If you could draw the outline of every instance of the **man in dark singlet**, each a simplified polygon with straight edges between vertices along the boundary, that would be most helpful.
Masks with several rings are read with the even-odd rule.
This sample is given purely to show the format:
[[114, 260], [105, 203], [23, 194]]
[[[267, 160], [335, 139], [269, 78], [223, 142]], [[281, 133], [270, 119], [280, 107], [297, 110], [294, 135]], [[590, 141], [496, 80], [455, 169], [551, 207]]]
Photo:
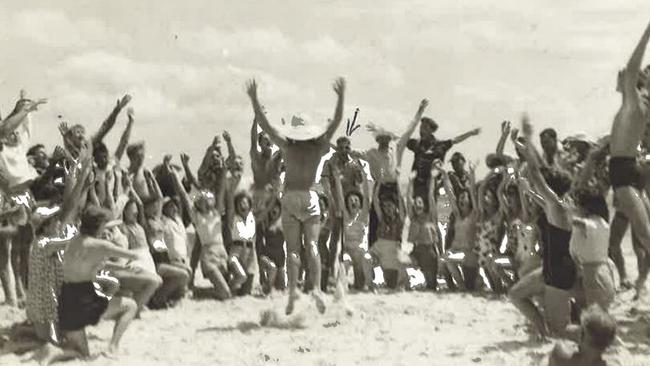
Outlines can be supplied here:
[[312, 188], [315, 182], [317, 169], [321, 159], [328, 151], [331, 138], [342, 120], [345, 85], [345, 81], [341, 78], [334, 83], [334, 90], [338, 97], [334, 118], [330, 123], [325, 132], [319, 136], [308, 140], [292, 140], [281, 134], [267, 120], [257, 96], [257, 85], [253, 79], [247, 85], [247, 92], [251, 100], [255, 113], [255, 117], [263, 131], [267, 134], [272, 142], [279, 146], [283, 153], [286, 163], [285, 190], [282, 199], [282, 219], [283, 229], [287, 244], [287, 248], [289, 287], [289, 300], [286, 310], [288, 314], [293, 313], [295, 302], [299, 296], [297, 291], [299, 264], [299, 258], [303, 235], [309, 264], [309, 270], [313, 288], [312, 295], [320, 312], [325, 312], [325, 305], [320, 288], [321, 265], [317, 242], [320, 226], [320, 213], [318, 195]]

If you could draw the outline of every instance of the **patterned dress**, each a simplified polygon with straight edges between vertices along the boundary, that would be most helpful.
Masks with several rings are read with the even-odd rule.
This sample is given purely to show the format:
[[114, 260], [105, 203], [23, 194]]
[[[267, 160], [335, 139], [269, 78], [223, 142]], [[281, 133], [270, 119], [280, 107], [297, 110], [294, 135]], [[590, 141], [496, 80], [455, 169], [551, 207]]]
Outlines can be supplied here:
[[63, 280], [63, 251], [57, 251], [48, 256], [48, 246], [72, 239], [76, 234], [76, 230], [74, 226], [67, 226], [61, 236], [56, 238], [39, 237], [36, 241], [31, 250], [29, 260], [28, 288], [26, 306], [26, 311], [28, 319], [33, 323], [58, 323], [58, 298]]
[[500, 240], [500, 228], [497, 222], [490, 219], [477, 224], [477, 229], [476, 233], [477, 239], [477, 243], [473, 250], [478, 256], [478, 260], [479, 266], [483, 267], [487, 265], [489, 261], [498, 251]]

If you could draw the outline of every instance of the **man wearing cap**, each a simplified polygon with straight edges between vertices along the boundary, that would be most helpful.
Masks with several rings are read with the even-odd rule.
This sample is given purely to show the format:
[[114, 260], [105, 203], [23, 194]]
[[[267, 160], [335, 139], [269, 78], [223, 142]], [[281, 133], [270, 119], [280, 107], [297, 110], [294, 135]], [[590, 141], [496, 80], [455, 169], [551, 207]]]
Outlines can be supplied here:
[[263, 111], [257, 95], [257, 84], [253, 79], [247, 85], [247, 92], [251, 100], [255, 113], [255, 117], [263, 131], [268, 134], [270, 140], [281, 148], [286, 164], [285, 188], [282, 198], [282, 225], [287, 244], [288, 271], [289, 283], [289, 298], [286, 313], [291, 314], [299, 295], [297, 289], [301, 247], [304, 242], [312, 288], [312, 295], [318, 309], [322, 314], [325, 310], [325, 305], [320, 287], [321, 265], [317, 241], [320, 229], [320, 208], [318, 195], [313, 189], [320, 160], [328, 152], [330, 140], [341, 122], [343, 115], [343, 106], [345, 87], [345, 80], [339, 77], [334, 84], [333, 88], [338, 97], [334, 116], [324, 132], [315, 137], [305, 140], [295, 140], [283, 135], [269, 123]]
[[[452, 146], [480, 133], [480, 128], [474, 129], [449, 140], [437, 140], [434, 134], [438, 129], [438, 124], [432, 119], [428, 117], [422, 117], [420, 123], [420, 139], [409, 139], [405, 146], [414, 153], [414, 159], [412, 169], [415, 173], [414, 188], [414, 194], [426, 197], [431, 178], [431, 170], [433, 161], [438, 160], [444, 161], [445, 155]], [[408, 131], [411, 135], [416, 126], [411, 126]]]

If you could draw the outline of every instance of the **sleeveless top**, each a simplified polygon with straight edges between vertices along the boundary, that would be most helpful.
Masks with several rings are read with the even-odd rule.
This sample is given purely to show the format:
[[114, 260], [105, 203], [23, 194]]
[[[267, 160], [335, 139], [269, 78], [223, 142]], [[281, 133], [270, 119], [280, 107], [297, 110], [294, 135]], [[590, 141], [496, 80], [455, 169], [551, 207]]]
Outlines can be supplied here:
[[478, 256], [480, 265], [485, 265], [487, 259], [497, 253], [499, 248], [499, 224], [491, 219], [489, 219], [477, 224], [476, 232], [477, 238], [477, 242], [474, 247], [474, 251]]
[[410, 223], [408, 237], [408, 242], [418, 245], [433, 245], [438, 242], [437, 227], [437, 223], [427, 220], [427, 218], [422, 216], [418, 217], [413, 216]]
[[608, 258], [609, 236], [609, 225], [605, 220], [600, 217], [581, 217], [577, 219], [585, 226], [573, 223], [573, 232], [570, 243], [570, 253], [575, 262], [580, 264], [595, 263], [606, 263]]
[[404, 223], [397, 215], [391, 222], [387, 222], [385, 218], [379, 222], [377, 229], [377, 235], [378, 239], [381, 239], [401, 242], [401, 237]]
[[361, 248], [368, 249], [367, 240], [368, 225], [361, 220], [361, 215], [360, 213], [353, 217], [348, 217], [348, 220], [344, 224], [344, 247], [352, 249]]
[[572, 288], [576, 279], [576, 268], [573, 259], [571, 258], [569, 246], [571, 240], [572, 232], [561, 229], [549, 223], [545, 215], [541, 215], [538, 221], [538, 225], [540, 232], [540, 242], [542, 254], [543, 275], [545, 284], [563, 290], [568, 290]]
[[128, 224], [124, 223], [122, 227], [124, 234], [127, 236], [129, 245], [129, 250], [137, 254], [139, 259], [129, 261], [129, 263], [145, 271], [156, 273], [156, 267], [148, 246], [145, 231], [138, 223]]

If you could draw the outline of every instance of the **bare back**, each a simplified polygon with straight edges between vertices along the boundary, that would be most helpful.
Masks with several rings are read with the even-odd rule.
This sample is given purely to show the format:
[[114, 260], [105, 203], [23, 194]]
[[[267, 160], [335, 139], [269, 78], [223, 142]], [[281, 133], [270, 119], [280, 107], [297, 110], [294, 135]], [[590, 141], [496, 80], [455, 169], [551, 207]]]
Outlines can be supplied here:
[[317, 170], [321, 159], [329, 150], [329, 143], [322, 137], [310, 140], [290, 140], [283, 148], [284, 156], [286, 164], [285, 187], [288, 190], [301, 190], [303, 191], [310, 190], [315, 182]]
[[64, 282], [77, 282], [92, 281], [95, 277], [99, 269], [104, 266], [104, 262], [107, 258], [109, 254], [99, 240], [91, 237], [82, 235], [75, 238], [70, 241], [65, 251], [63, 269]]

